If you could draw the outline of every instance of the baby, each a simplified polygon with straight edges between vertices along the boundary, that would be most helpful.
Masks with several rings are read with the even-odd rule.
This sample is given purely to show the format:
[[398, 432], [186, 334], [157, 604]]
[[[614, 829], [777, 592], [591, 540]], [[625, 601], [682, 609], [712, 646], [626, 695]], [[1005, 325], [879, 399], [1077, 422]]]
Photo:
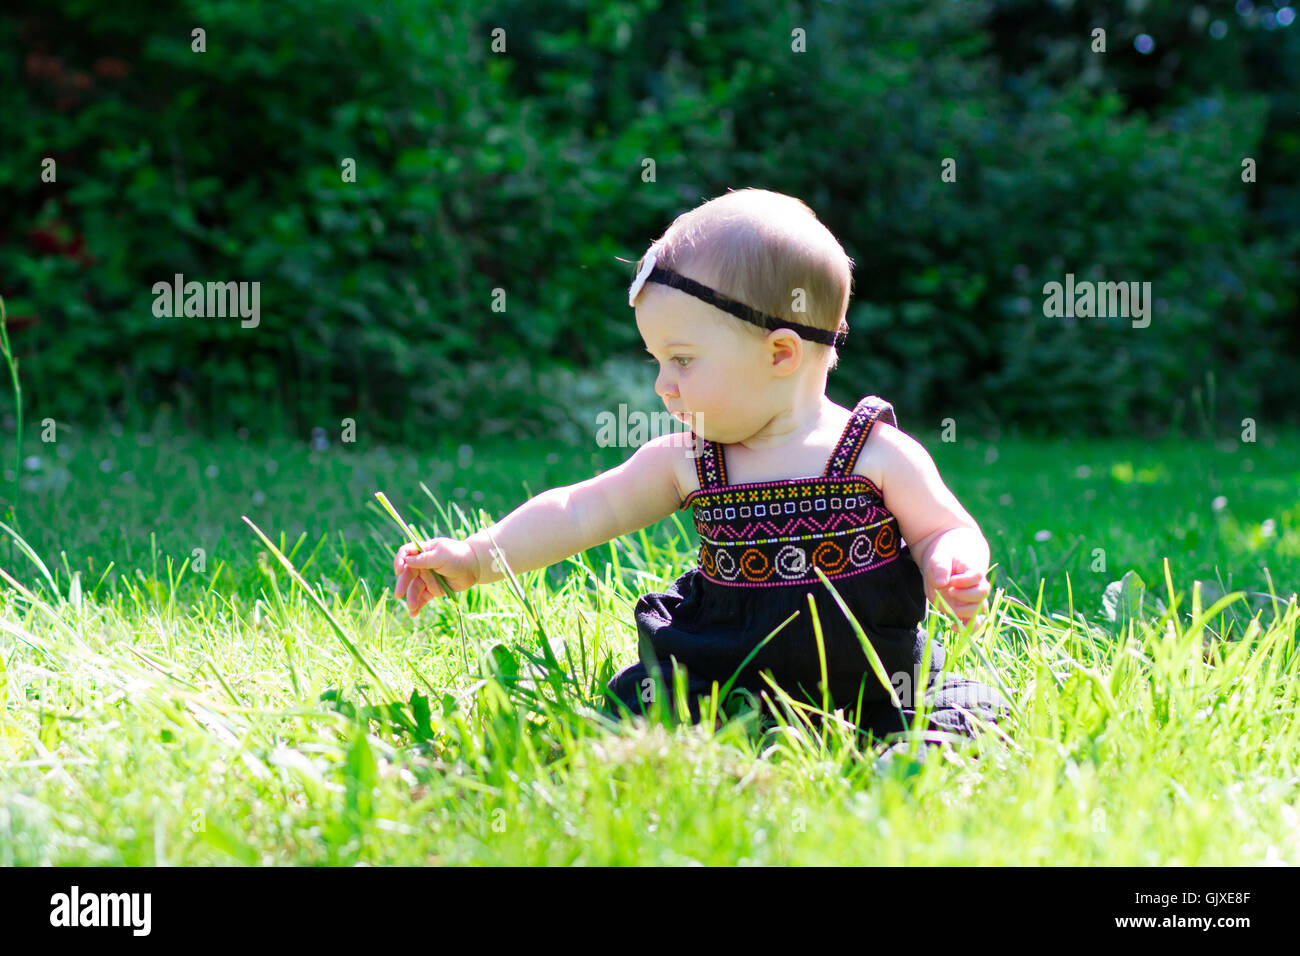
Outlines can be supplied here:
[[[699, 562], [667, 588], [641, 597], [635, 610], [641, 660], [618, 673], [609, 684], [609, 706], [618, 713], [643, 713], [660, 693], [673, 708], [674, 666], [683, 672], [691, 717], [700, 720], [700, 697], [727, 685], [772, 702], [774, 686], [814, 709], [843, 708], [862, 729], [883, 737], [911, 722], [926, 640], [926, 597], [965, 622], [977, 617], [988, 594], [989, 547], [976, 523], [945, 485], [925, 449], [899, 429], [890, 403], [870, 395], [849, 410], [826, 397], [827, 378], [846, 339], [852, 260], [808, 206], [794, 198], [765, 190], [745, 189], [723, 195], [678, 217], [640, 261], [629, 297], [641, 336], [659, 371], [654, 388], [672, 415], [690, 427], [690, 434], [668, 434], [644, 443], [623, 464], [586, 481], [538, 494], [490, 528], [490, 537], [515, 573], [545, 567], [690, 507], [700, 539]], [[481, 530], [463, 541], [443, 537], [401, 546], [395, 558], [396, 592], [412, 614], [443, 591], [427, 571], [436, 570], [454, 592], [504, 577], [490, 550], [489, 533]], [[926, 695], [931, 731], [972, 736], [981, 720], [996, 722], [1010, 711], [1004, 698], [988, 686], [943, 672], [944, 647], [932, 639]], [[868, 637], [903, 707], [899, 709], [874, 669], [847, 615], [815, 569], [822, 571]]]

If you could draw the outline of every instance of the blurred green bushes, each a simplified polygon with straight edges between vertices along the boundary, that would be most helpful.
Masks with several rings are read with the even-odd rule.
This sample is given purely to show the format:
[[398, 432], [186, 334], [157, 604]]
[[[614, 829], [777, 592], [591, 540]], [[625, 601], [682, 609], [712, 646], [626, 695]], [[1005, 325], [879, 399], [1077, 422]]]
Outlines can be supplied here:
[[[399, 0], [374, 8], [331, 0], [147, 3], [53, 0], [9, 7], [1, 22], [0, 281], [22, 356], [28, 419], [147, 418], [165, 403], [199, 426], [305, 429], [351, 417], [374, 437], [491, 433], [568, 434], [603, 404], [654, 395], [634, 374], [641, 346], [625, 293], [633, 262], [677, 214], [729, 189], [755, 185], [797, 195], [813, 207], [857, 261], [849, 343], [831, 380], [833, 396], [848, 403], [871, 391], [893, 398], [907, 427], [949, 416], [995, 428], [1160, 432], [1198, 416], [1226, 425], [1294, 416], [1300, 395], [1297, 176], [1300, 141], [1292, 93], [1300, 24], [1262, 34], [1221, 4], [1233, 30], [1216, 41], [1182, 4], [1155, 2], [1113, 21], [1083, 2], [1055, 20], [1022, 3], [577, 2], [457, 3]], [[1148, 329], [1124, 319], [1045, 319], [1042, 286], [1072, 272], [1078, 280], [1149, 281], [1157, 303]], [[261, 321], [154, 317], [152, 285], [179, 272], [189, 281], [260, 281]], [[1134, 30], [1165, 36], [1180, 27], [1174, 70], [1156, 83], [1164, 42], [1150, 58], [1133, 52]], [[1089, 23], [1109, 26], [1107, 58], [1089, 53]], [[1249, 66], [1275, 49], [1280, 72], [1259, 81]], [[1259, 183], [1241, 182], [1244, 156], [1258, 160]], [[793, 28], [805, 29], [808, 53], [791, 53]], [[43, 158], [56, 159], [57, 183], [41, 182]], [[956, 159], [956, 183], [939, 178], [944, 158]], [[206, 53], [191, 50], [192, 29], [206, 30]], [[356, 160], [356, 182], [343, 182], [343, 160]], [[505, 53], [492, 52], [494, 29], [505, 30]]]

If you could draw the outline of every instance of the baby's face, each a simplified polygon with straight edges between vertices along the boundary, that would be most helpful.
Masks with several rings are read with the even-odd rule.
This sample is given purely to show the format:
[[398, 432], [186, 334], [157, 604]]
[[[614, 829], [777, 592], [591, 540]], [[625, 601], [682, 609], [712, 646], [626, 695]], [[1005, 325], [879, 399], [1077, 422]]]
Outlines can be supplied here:
[[761, 335], [748, 335], [737, 329], [712, 306], [674, 288], [649, 282], [639, 296], [635, 310], [637, 325], [648, 351], [659, 364], [654, 388], [670, 412], [680, 413], [699, 436], [725, 444], [741, 441], [756, 433], [772, 416], [767, 408], [773, 380], [772, 352]]

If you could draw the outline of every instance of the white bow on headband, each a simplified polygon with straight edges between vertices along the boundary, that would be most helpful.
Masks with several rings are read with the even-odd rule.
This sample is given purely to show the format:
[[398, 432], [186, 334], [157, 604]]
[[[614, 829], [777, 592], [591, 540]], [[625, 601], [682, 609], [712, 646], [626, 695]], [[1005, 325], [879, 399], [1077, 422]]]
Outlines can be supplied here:
[[643, 265], [630, 287], [629, 298], [629, 306], [633, 306], [636, 297], [641, 290], [655, 266], [659, 249], [655, 245], [647, 254]]

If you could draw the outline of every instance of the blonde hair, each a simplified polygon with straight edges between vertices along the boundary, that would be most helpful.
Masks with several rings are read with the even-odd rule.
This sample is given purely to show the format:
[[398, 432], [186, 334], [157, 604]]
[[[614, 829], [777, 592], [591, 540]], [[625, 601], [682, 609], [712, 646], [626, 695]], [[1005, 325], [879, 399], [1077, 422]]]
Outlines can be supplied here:
[[[709, 286], [720, 293], [778, 318], [832, 331], [847, 330], [846, 314], [851, 290], [853, 260], [807, 204], [794, 197], [762, 189], [746, 188], [725, 194], [677, 217], [651, 248], [658, 250], [657, 264]], [[836, 367], [839, 358], [835, 347], [805, 341], [806, 346], [829, 351], [827, 371]], [[721, 311], [719, 315], [761, 336], [766, 330]], [[804, 311], [795, 311], [796, 290], [802, 290]], [[645, 260], [644, 254], [635, 267], [638, 275]]]

